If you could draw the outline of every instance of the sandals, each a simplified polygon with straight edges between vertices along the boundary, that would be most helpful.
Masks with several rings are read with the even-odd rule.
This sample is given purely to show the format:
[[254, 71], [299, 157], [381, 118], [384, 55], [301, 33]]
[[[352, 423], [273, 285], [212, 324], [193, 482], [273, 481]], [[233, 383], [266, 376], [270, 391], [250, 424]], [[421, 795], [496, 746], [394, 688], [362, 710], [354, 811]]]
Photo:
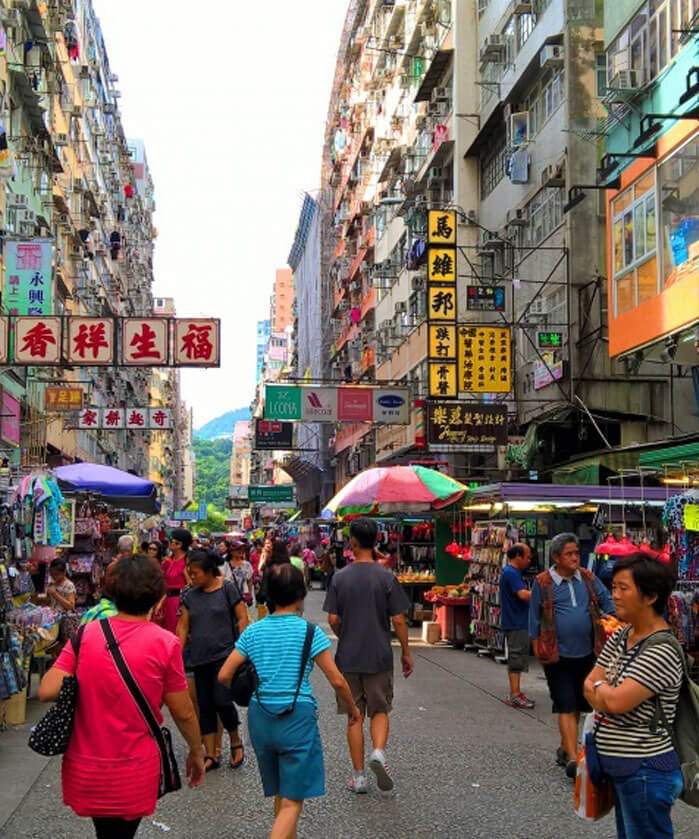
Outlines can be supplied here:
[[[244, 746], [242, 743], [238, 745], [231, 745], [231, 757], [229, 763], [230, 769], [237, 769], [243, 764], [245, 757], [245, 753]], [[241, 751], [241, 756], [239, 760], [233, 763], [233, 756], [237, 751]]]
[[209, 763], [205, 768], [205, 773], [216, 770], [220, 767], [220, 760], [216, 759], [216, 758], [209, 755], [205, 755], [204, 762], [210, 761]]

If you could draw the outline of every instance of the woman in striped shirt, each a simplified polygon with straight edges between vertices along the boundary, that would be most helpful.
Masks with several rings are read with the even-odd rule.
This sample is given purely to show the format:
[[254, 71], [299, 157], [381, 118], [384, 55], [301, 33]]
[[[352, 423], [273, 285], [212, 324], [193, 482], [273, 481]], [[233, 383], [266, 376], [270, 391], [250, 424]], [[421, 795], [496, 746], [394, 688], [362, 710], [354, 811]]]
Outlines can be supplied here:
[[[614, 633], [606, 644], [585, 683], [585, 697], [602, 718], [595, 737], [602, 767], [611, 780], [614, 790], [617, 836], [621, 839], [666, 839], [674, 836], [671, 818], [671, 808], [682, 790], [682, 775], [669, 732], [660, 725], [653, 730], [656, 703], [660, 702], [668, 723], [673, 725], [683, 676], [681, 654], [663, 617], [673, 585], [672, 575], [664, 564], [643, 554], [633, 554], [618, 560], [614, 568], [612, 593], [617, 617], [629, 625]], [[652, 636], [653, 644], [644, 646], [644, 642]]]

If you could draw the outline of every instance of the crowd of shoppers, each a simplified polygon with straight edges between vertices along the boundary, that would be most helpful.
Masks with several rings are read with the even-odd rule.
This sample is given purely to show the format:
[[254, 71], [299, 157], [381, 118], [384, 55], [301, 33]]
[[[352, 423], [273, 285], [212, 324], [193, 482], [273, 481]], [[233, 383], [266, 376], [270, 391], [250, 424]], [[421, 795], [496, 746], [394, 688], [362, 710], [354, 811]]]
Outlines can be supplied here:
[[[182, 527], [172, 530], [167, 557], [160, 542], [142, 544], [143, 553], [134, 555], [131, 536], [120, 539], [118, 556], [108, 568], [103, 601], [83, 617], [83, 627], [42, 680], [39, 696], [45, 701], [56, 700], [65, 676], [77, 674], [80, 687], [73, 734], [63, 760], [63, 799], [78, 815], [93, 818], [97, 837], [134, 837], [141, 819], [154, 812], [158, 794], [159, 754], [140, 710], [128, 696], [100, 623], [108, 621], [119, 649], [158, 721], [165, 703], [189, 746], [186, 770], [191, 787], [200, 784], [204, 774], [220, 767], [222, 732], [229, 733], [231, 769], [242, 767], [246, 756], [231, 684], [246, 661], [254, 666], [258, 683], [248, 711], [248, 725], [265, 795], [274, 798], [273, 839], [295, 838], [303, 800], [325, 794], [323, 755], [310, 674], [316, 664], [336, 692], [338, 713], [345, 716], [352, 775], [347, 788], [356, 795], [368, 792], [367, 763], [380, 791], [387, 793], [395, 787], [386, 753], [394, 690], [391, 628], [398, 639], [403, 676], [413, 673], [406, 617], [409, 604], [386, 557], [377, 553], [377, 525], [369, 518], [356, 518], [349, 526], [350, 563], [337, 571], [329, 547], [291, 544], [269, 532], [263, 543], [225, 538], [214, 548]], [[561, 737], [555, 760], [575, 777], [580, 714], [593, 708], [596, 714], [595, 742], [603, 769], [613, 785], [618, 839], [662, 839], [673, 836], [670, 811], [684, 784], [669, 728], [674, 720], [683, 677], [683, 653], [663, 616], [674, 581], [666, 565], [641, 553], [621, 558], [613, 568], [612, 593], [582, 565], [576, 536], [564, 532], [551, 541], [551, 565], [527, 586], [523, 575], [531, 563], [531, 549], [521, 542], [510, 546], [501, 578], [501, 604], [508, 663], [508, 706], [527, 710], [535, 705], [522, 691], [521, 674], [527, 672], [530, 643], [544, 671]], [[338, 641], [334, 661], [326, 633], [301, 617], [312, 568], [322, 571], [328, 622]], [[73, 610], [75, 596], [61, 560], [52, 562], [49, 595], [58, 609]], [[605, 642], [601, 617], [614, 613], [626, 625]], [[264, 604], [266, 619], [251, 622], [251, 604]], [[371, 746], [367, 762], [363, 724], [368, 716]], [[108, 761], [109, 783], [103, 783]], [[665, 725], [657, 725], [658, 709]]]

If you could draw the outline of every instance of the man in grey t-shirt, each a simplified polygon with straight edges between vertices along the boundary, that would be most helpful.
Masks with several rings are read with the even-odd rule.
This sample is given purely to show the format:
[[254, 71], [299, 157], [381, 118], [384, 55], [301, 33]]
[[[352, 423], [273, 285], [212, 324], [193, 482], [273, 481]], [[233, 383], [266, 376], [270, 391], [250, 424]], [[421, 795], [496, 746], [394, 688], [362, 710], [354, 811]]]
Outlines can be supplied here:
[[[323, 608], [328, 614], [329, 623], [339, 640], [335, 661], [350, 685], [354, 699], [362, 714], [370, 717], [373, 748], [368, 765], [376, 775], [379, 788], [384, 791], [392, 790], [393, 786], [385, 755], [389, 729], [388, 715], [392, 709], [393, 689], [393, 657], [390, 634], [391, 620], [401, 646], [403, 675], [407, 678], [413, 671], [413, 663], [408, 644], [408, 632], [405, 614], [409, 608], [409, 602], [396, 577], [374, 560], [377, 529], [375, 522], [367, 518], [357, 518], [350, 524], [350, 544], [355, 556], [355, 561], [335, 574], [330, 584]], [[354, 774], [348, 788], [355, 793], [367, 793], [367, 780], [364, 765], [364, 743], [362, 726], [348, 726], [348, 741]], [[346, 714], [348, 710], [338, 703], [338, 712]]]

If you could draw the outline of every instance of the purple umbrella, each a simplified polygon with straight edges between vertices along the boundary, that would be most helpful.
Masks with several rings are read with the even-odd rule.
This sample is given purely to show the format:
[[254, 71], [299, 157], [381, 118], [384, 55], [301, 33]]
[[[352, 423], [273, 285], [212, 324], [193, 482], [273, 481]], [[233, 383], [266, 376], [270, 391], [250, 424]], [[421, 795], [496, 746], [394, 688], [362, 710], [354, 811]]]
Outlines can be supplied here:
[[96, 463], [83, 462], [60, 467], [55, 470], [60, 487], [67, 491], [92, 493], [100, 495], [107, 501], [117, 507], [123, 507], [147, 513], [157, 512], [156, 489], [152, 482], [113, 467]]

